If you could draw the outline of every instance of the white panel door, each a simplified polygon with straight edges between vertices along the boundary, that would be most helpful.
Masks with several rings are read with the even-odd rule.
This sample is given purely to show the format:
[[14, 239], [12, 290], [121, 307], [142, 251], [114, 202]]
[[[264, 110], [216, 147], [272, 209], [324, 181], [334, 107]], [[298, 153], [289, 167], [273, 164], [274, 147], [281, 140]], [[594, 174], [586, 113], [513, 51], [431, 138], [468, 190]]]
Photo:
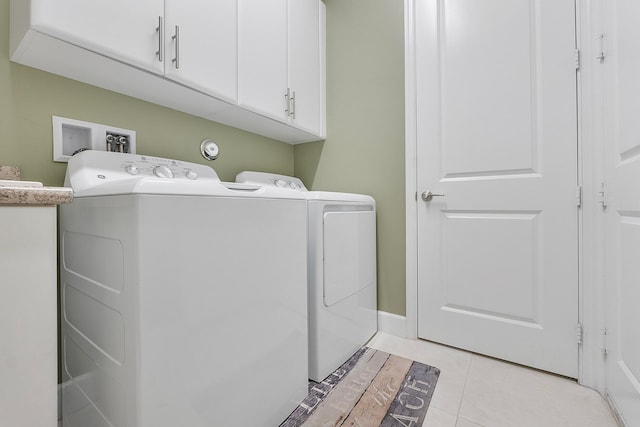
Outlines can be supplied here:
[[[419, 337], [572, 377], [578, 375], [578, 348], [575, 329], [578, 321], [578, 242], [575, 36], [574, 0], [417, 0], [416, 4], [417, 96], [418, 333]], [[437, 193], [429, 202], [421, 199], [422, 191]]]
[[287, 90], [287, 0], [238, 0], [238, 104], [242, 107], [285, 122], [288, 116], [285, 112], [288, 108], [288, 103], [285, 97]]
[[640, 426], [640, 247], [640, 132], [638, 125], [640, 110], [640, 34], [640, 3], [636, 0], [618, 0], [605, 3], [604, 31], [606, 35], [605, 83], [605, 115], [606, 131], [604, 144], [605, 148], [605, 201], [606, 263], [607, 325], [606, 346], [608, 353], [606, 359], [606, 392], [629, 426]]
[[39, 31], [88, 49], [156, 73], [163, 73], [163, 67], [156, 53], [160, 45], [160, 32], [157, 30], [160, 18], [164, 17], [164, 0], [98, 0], [94, 1], [78, 0], [32, 0], [31, 10], [33, 27]]
[[198, 0], [166, 0], [165, 5], [166, 16], [165, 23], [165, 46], [167, 59], [165, 63], [165, 75], [171, 79], [203, 92], [234, 103], [237, 97], [237, 0], [220, 0], [205, 2]]

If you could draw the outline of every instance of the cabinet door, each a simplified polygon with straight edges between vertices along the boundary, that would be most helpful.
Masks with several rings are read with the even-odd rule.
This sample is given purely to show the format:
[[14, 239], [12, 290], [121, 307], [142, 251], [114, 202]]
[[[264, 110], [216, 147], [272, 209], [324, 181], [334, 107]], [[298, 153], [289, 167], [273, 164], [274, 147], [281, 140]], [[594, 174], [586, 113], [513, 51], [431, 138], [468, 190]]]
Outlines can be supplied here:
[[289, 0], [288, 4], [289, 20], [288, 26], [289, 30], [288, 39], [288, 68], [289, 86], [295, 94], [291, 119], [293, 125], [316, 134], [320, 133], [321, 90], [320, 53], [319, 0]]
[[3, 347], [0, 353], [0, 426], [57, 426], [57, 410], [56, 258], [56, 207], [16, 206], [4, 206], [0, 206], [0, 338]]
[[287, 0], [238, 0], [238, 104], [242, 107], [285, 122], [288, 116], [284, 111], [288, 108], [285, 96], [287, 89]]
[[33, 28], [41, 32], [93, 51], [156, 73], [162, 73], [163, 69], [157, 54], [160, 42], [158, 29], [159, 21], [164, 15], [164, 0], [96, 0], [92, 1], [80, 0], [31, 0], [31, 23]]
[[205, 2], [197, 0], [165, 0], [165, 75], [171, 79], [203, 92], [235, 103], [237, 98], [237, 46], [236, 23], [237, 15], [236, 8], [237, 0], [220, 0]]

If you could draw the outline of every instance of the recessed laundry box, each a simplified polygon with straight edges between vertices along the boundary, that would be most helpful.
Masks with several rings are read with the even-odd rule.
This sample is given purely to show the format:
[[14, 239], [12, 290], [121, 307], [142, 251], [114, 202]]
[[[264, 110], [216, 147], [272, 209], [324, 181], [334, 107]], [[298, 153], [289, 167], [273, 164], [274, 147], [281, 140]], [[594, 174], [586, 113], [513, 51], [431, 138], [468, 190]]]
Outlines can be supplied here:
[[309, 375], [314, 381], [321, 381], [342, 364], [377, 332], [376, 220], [375, 201], [370, 196], [358, 194], [317, 191], [308, 191], [298, 178], [280, 175], [256, 172], [243, 172], [236, 177], [236, 182], [275, 187], [285, 194], [301, 194], [307, 199], [308, 213], [308, 245]]

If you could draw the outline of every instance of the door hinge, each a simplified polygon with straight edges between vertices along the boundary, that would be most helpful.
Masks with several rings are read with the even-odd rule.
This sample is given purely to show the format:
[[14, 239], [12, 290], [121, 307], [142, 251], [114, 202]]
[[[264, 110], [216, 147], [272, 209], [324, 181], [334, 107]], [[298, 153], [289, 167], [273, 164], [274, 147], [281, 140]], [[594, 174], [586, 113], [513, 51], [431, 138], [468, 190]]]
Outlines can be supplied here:
[[602, 337], [602, 341], [601, 352], [603, 355], [603, 356], [607, 356], [608, 353], [606, 345], [607, 328], [602, 328], [600, 332], [601, 332]]
[[578, 186], [576, 190], [576, 203], [579, 208], [582, 206], [582, 186]]
[[599, 192], [598, 193], [599, 198], [599, 202], [602, 206], [602, 208], [606, 208], [607, 206], [606, 191], [605, 186], [605, 182], [602, 182], [601, 185], [601, 191]]
[[577, 343], [580, 345], [583, 343], [583, 327], [581, 323], [577, 323], [576, 328]]
[[581, 65], [581, 54], [579, 49], [575, 49], [575, 64], [576, 70], [579, 70]]

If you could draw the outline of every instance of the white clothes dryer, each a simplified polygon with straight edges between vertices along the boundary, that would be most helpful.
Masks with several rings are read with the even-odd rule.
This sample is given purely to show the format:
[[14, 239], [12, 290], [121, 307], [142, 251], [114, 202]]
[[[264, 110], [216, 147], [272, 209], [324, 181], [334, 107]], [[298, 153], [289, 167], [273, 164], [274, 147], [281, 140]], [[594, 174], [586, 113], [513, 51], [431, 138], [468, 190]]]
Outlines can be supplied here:
[[239, 183], [276, 187], [284, 194], [302, 194], [308, 202], [308, 249], [309, 375], [312, 380], [320, 382], [334, 371], [373, 336], [377, 330], [376, 239], [376, 206], [373, 197], [360, 194], [317, 191], [308, 191], [300, 179], [294, 177], [260, 172], [241, 172], [235, 179]]
[[307, 395], [307, 305], [306, 284], [307, 210], [304, 197], [283, 196], [269, 187], [221, 183], [211, 167], [174, 160], [131, 154], [85, 151], [70, 158], [65, 184], [74, 189], [74, 202], [60, 208], [63, 389], [63, 425], [78, 427], [272, 426], [280, 424]]

